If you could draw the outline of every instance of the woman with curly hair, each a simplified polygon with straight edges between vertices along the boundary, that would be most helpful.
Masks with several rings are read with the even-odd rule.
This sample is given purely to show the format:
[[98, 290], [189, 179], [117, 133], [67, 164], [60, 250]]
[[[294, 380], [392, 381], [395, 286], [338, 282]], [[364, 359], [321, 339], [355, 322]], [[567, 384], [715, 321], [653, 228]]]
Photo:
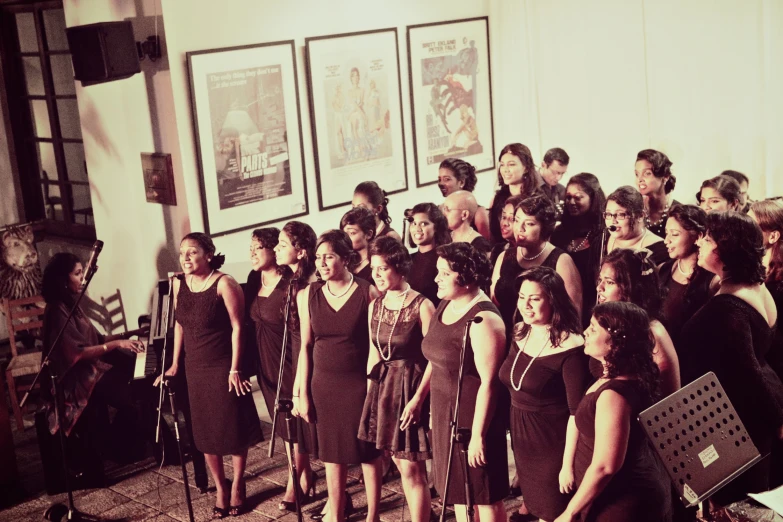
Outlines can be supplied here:
[[585, 353], [601, 362], [603, 370], [602, 377], [588, 389], [576, 412], [576, 426], [578, 433], [575, 462], [576, 492], [556, 522], [583, 520], [599, 522], [618, 522], [632, 520], [636, 522], [659, 522], [671, 518], [671, 500], [669, 480], [636, 419], [639, 413], [653, 404], [657, 397], [659, 371], [653, 360], [654, 341], [649, 327], [650, 319], [640, 307], [628, 302], [607, 302], [596, 306], [589, 326], [585, 332]]
[[[439, 167], [438, 182], [438, 187], [445, 198], [451, 194], [459, 190], [465, 190], [469, 192], [473, 192], [477, 182], [475, 167], [469, 163], [458, 158], [447, 158], [441, 162]], [[472, 221], [471, 226], [487, 239], [490, 239], [489, 213], [487, 209], [479, 205]]]
[[589, 173], [580, 173], [570, 178], [565, 190], [565, 209], [561, 222], [552, 234], [552, 244], [566, 251], [573, 261], [581, 278], [582, 286], [582, 325], [587, 325], [596, 302], [595, 282], [598, 276], [603, 236], [605, 229], [603, 214], [606, 204], [606, 198], [597, 177]]
[[665, 243], [670, 259], [658, 266], [658, 271], [661, 288], [664, 295], [660, 317], [672, 339], [676, 350], [679, 346], [679, 336], [683, 326], [712, 295], [711, 285], [718, 282], [715, 275], [700, 267], [697, 262], [698, 254], [697, 242], [706, 231], [706, 213], [695, 205], [675, 205], [670, 210], [666, 225]]
[[492, 245], [502, 241], [499, 222], [506, 200], [513, 195], [522, 195], [526, 197], [532, 195], [541, 183], [529, 147], [519, 143], [514, 143], [504, 146], [499, 155], [499, 163], [497, 176], [499, 188], [495, 193], [490, 204], [489, 212], [490, 238]]
[[387, 208], [389, 201], [387, 194], [375, 181], [365, 181], [356, 186], [351, 203], [353, 208], [360, 207], [366, 208], [374, 214], [376, 222], [376, 228], [374, 237], [380, 237], [388, 235], [396, 239], [401, 240], [400, 236], [390, 225], [392, 220]]
[[[773, 341], [778, 314], [773, 298], [764, 285], [765, 271], [762, 263], [763, 247], [761, 230], [751, 218], [737, 212], [711, 212], [707, 217], [705, 236], [699, 242], [698, 264], [703, 268], [720, 277], [720, 286], [717, 292], [683, 327], [680, 357], [683, 383], [688, 383], [710, 371], [715, 372], [760, 454], [768, 453], [775, 438], [783, 439], [783, 383], [765, 360]], [[769, 483], [770, 459], [764, 459], [711, 497], [719, 504], [723, 505], [745, 497], [747, 493], [766, 490]]]
[[375, 238], [376, 228], [376, 224], [375, 217], [372, 212], [362, 207], [355, 207], [344, 214], [340, 222], [340, 230], [343, 230], [348, 235], [351, 240], [353, 249], [358, 255], [358, 264], [351, 270], [356, 276], [374, 285], [368, 252], [370, 242]]
[[325, 463], [328, 494], [329, 520], [340, 522], [346, 518], [346, 499], [345, 488], [348, 465], [362, 464], [368, 507], [367, 520], [378, 522], [381, 480], [379, 468], [380, 454], [374, 445], [357, 438], [368, 386], [366, 372], [369, 349], [368, 304], [379, 295], [372, 285], [352, 273], [358, 257], [347, 234], [339, 230], [331, 230], [321, 234], [316, 247], [315, 262], [321, 279], [302, 290], [297, 297], [302, 345], [293, 390], [294, 413], [310, 423], [316, 423], [318, 456]]
[[[662, 396], [666, 397], [680, 388], [680, 377], [678, 357], [670, 336], [661, 321], [662, 301], [661, 289], [654, 264], [650, 258], [650, 252], [645, 250], [635, 251], [627, 249], [619, 249], [613, 251], [604, 258], [599, 275], [597, 289], [598, 303], [619, 301], [630, 302], [642, 308], [650, 319], [649, 327], [655, 343], [653, 354], [653, 358], [658, 367], [660, 375], [660, 389]], [[591, 368], [595, 377], [600, 377], [601, 368], [597, 361], [591, 360]]]
[[[522, 273], [519, 278], [521, 282], [515, 316], [519, 321], [514, 326], [511, 348], [499, 372], [499, 377], [510, 393], [512, 402], [510, 425], [512, 444], [518, 477], [527, 512], [543, 520], [552, 521], [566, 508], [574, 483], [574, 453], [577, 435], [574, 414], [590, 380], [581, 332], [581, 321], [566, 291], [563, 280], [552, 268], [534, 267]], [[512, 514], [511, 521], [523, 518]]]
[[667, 251], [662, 238], [646, 228], [644, 203], [642, 195], [631, 186], [622, 186], [608, 196], [604, 216], [604, 224], [609, 230], [609, 236], [606, 243], [606, 254], [617, 248], [626, 248], [636, 250], [646, 248], [652, 252], [652, 258], [656, 265], [661, 263], [668, 258]]
[[730, 176], [720, 175], [704, 181], [701, 186], [699, 191], [696, 195], [697, 201], [700, 207], [707, 212], [732, 210], [737, 211], [741, 210], [741, 189], [739, 183]]
[[[248, 337], [253, 339], [252, 347], [258, 352], [258, 380], [268, 412], [274, 416], [275, 404], [285, 323], [284, 313], [289, 291], [291, 296], [291, 305], [289, 309], [285, 366], [281, 390], [281, 398], [290, 400], [300, 343], [298, 316], [294, 300], [300, 286], [304, 285], [314, 271], [313, 260], [316, 236], [310, 227], [298, 222], [288, 222], [282, 231], [272, 227], [255, 230], [252, 235], [250, 251], [253, 271], [249, 274], [245, 290], [246, 309], [249, 320]], [[315, 476], [310, 466], [309, 454], [313, 446], [309, 425], [299, 419], [293, 424], [296, 431], [293, 459], [296, 465], [303, 504], [312, 500], [315, 487]], [[293, 480], [289, 476], [286, 492], [277, 507], [282, 511], [295, 511], [295, 492]], [[282, 416], [278, 422], [276, 435], [287, 441], [287, 431]], [[300, 239], [296, 243], [305, 247], [296, 252], [292, 246], [294, 238]], [[309, 256], [308, 267], [302, 261]]]
[[672, 163], [664, 153], [653, 149], [644, 149], [637, 154], [635, 166], [635, 174], [637, 187], [644, 199], [645, 211], [645, 221], [647, 229], [657, 236], [663, 237], [668, 216], [668, 212], [671, 207], [680, 203], [671, 198], [670, 194], [675, 188], [676, 178], [671, 171]]
[[482, 321], [471, 326], [466, 352], [458, 426], [471, 427], [471, 438], [467, 449], [469, 482], [479, 517], [483, 522], [505, 522], [503, 500], [509, 492], [504, 416], [495, 410], [499, 395], [498, 372], [505, 356], [505, 327], [497, 309], [484, 292], [489, 283], [491, 269], [486, 256], [467, 243], [453, 243], [438, 247], [438, 296], [442, 299], [422, 344], [422, 352], [429, 362], [426, 372], [431, 372], [431, 398], [434, 483], [444, 504], [453, 504], [459, 521], [466, 515], [465, 478], [460, 462], [459, 448], [455, 447], [449, 491], [444, 491], [449, 453], [452, 415], [456, 393], [460, 356], [466, 321], [479, 317]]
[[419, 203], [412, 208], [410, 215], [410, 226], [408, 244], [419, 249], [411, 255], [412, 264], [408, 277], [408, 282], [413, 290], [421, 293], [437, 307], [440, 302], [438, 295], [438, 289], [435, 279], [437, 272], [436, 264], [438, 258], [436, 250], [439, 246], [451, 243], [451, 236], [447, 220], [438, 206], [433, 203]]

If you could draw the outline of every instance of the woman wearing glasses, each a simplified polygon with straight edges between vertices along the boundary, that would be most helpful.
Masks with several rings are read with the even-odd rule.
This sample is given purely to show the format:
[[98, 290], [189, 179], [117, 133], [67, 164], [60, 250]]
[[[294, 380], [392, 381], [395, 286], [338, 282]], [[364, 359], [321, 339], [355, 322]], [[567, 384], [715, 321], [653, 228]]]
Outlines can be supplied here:
[[609, 231], [609, 236], [606, 247], [607, 254], [616, 249], [623, 248], [635, 250], [646, 248], [652, 252], [652, 261], [657, 265], [668, 259], [667, 249], [662, 238], [646, 228], [643, 196], [637, 190], [630, 186], [622, 186], [608, 196], [606, 208], [604, 215], [605, 224]]

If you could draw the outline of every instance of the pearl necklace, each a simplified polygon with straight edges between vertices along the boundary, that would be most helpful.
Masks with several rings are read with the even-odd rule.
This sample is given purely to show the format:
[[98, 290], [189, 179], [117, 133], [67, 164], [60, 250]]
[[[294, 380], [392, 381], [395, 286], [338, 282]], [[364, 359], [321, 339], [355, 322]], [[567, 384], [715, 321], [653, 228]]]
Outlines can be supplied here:
[[274, 285], [266, 285], [264, 282], [264, 277], [262, 272], [261, 277], [261, 286], [264, 288], [272, 288], [276, 287], [282, 277], [282, 274], [279, 275]]
[[399, 310], [397, 310], [394, 319], [389, 335], [385, 353], [379, 338], [380, 328], [383, 316], [383, 312], [386, 308], [385, 303], [389, 293], [387, 293], [381, 301], [381, 306], [376, 333], [375, 345], [384, 361], [389, 361], [392, 353], [391, 347], [393, 334], [400, 316], [405, 306], [405, 301], [411, 288], [408, 283], [408, 288], [396, 297], [402, 299]]
[[646, 226], [648, 229], [652, 227], [657, 226], [666, 221], [671, 204], [668, 197], [666, 197], [666, 202], [665, 206], [662, 211], [660, 218], [653, 223], [649, 215], [644, 218]]
[[450, 310], [453, 315], [458, 316], [462, 316], [466, 312], [474, 305], [479, 301], [483, 294], [483, 293], [480, 289], [478, 293], [462, 310], [459, 310], [452, 300], [450, 303]]
[[695, 269], [693, 269], [689, 272], [686, 273], [686, 272], [681, 269], [680, 264], [680, 259], [678, 259], [676, 265], [678, 272], [685, 277], [689, 279], [692, 274], [693, 274]]
[[591, 232], [588, 232], [582, 240], [576, 245], [576, 239], [572, 239], [569, 243], [567, 250], [570, 252], [577, 252], [581, 250], [587, 242], [590, 236]]
[[348, 292], [351, 288], [354, 281], [354, 275], [350, 273], [350, 281], [346, 289], [342, 294], [338, 295], [334, 294], [331, 290], [329, 286], [329, 280], [328, 282], [327, 280], [325, 285], [327, 290], [331, 296], [338, 299], [344, 297]]
[[545, 242], [543, 246], [543, 247], [539, 253], [531, 257], [527, 257], [521, 254], [521, 258], [525, 261], [532, 261], [536, 259], [542, 255], [546, 249], [547, 247], [548, 242]]
[[531, 335], [529, 332], [525, 339], [525, 343], [522, 348], [516, 355], [510, 373], [510, 381], [512, 386], [515, 391], [520, 391], [523, 380], [533, 363], [543, 352], [546, 347], [551, 343], [549, 336], [547, 336], [546, 340], [539, 351], [531, 360], [523, 372], [518, 383], [514, 383], [514, 374], [517, 363], [521, 353], [523, 352], [527, 345], [529, 339]]
[[214, 268], [210, 273], [206, 280], [204, 282], [202, 286], [199, 290], [195, 290], [194, 286], [193, 285], [193, 275], [191, 275], [190, 282], [191, 291], [195, 293], [198, 293], [203, 292], [215, 271]]

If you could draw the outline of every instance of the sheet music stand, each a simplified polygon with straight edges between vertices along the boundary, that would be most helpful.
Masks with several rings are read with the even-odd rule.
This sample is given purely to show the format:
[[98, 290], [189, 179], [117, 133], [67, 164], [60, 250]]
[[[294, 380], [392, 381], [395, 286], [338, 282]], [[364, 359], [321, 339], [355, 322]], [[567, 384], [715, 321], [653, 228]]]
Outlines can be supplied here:
[[686, 506], [693, 507], [705, 501], [726, 485], [762, 459], [724, 390], [714, 373], [709, 372], [641, 413], [638, 419]]

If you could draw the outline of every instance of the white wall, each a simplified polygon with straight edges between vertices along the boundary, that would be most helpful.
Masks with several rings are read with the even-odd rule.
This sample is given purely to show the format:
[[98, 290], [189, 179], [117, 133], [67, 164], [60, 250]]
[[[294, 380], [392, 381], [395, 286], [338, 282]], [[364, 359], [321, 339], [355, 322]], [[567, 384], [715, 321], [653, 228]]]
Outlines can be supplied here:
[[[17, 188], [12, 174], [9, 153], [9, 144], [4, 122], [3, 114], [0, 112], [0, 227], [11, 224], [19, 223], [20, 219], [20, 215], [17, 203]], [[1, 93], [0, 96], [5, 97], [5, 93]]]

